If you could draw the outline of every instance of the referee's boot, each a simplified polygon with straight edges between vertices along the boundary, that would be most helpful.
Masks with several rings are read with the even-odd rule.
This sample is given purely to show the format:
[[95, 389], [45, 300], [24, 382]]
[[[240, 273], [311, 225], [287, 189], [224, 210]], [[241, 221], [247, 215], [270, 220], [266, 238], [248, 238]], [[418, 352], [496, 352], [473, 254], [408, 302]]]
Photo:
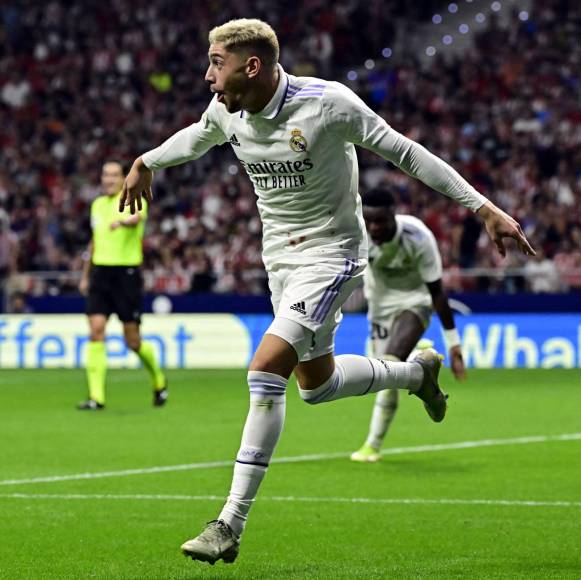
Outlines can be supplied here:
[[98, 402], [90, 398], [85, 401], [80, 402], [77, 406], [77, 410], [87, 410], [91, 411], [102, 410], [105, 408], [105, 405]]
[[418, 390], [410, 393], [421, 399], [428, 414], [434, 422], [440, 422], [444, 419], [447, 408], [447, 400], [448, 396], [441, 391], [438, 382], [438, 377], [442, 363], [442, 357], [432, 347], [419, 352], [415, 358], [411, 361], [420, 364], [424, 372], [424, 378]]
[[153, 404], [156, 407], [161, 407], [165, 405], [169, 396], [168, 386], [168, 382], [166, 377], [164, 385], [161, 389], [154, 389]]

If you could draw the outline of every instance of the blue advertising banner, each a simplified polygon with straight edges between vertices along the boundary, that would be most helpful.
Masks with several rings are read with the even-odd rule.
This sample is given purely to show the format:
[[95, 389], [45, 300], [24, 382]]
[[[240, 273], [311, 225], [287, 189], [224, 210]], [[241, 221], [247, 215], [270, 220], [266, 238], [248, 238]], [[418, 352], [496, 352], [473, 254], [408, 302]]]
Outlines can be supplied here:
[[[581, 314], [512, 314], [476, 314], [456, 317], [456, 322], [462, 342], [462, 349], [467, 366], [479, 368], [581, 368]], [[336, 340], [336, 354], [352, 352], [362, 354], [365, 350], [367, 327], [363, 316], [346, 316], [338, 332]], [[445, 353], [442, 328], [435, 316], [424, 336], [435, 342], [435, 348], [440, 352]]]
[[[566, 314], [475, 314], [456, 317], [466, 363], [469, 367], [486, 368], [581, 368], [581, 313]], [[148, 315], [143, 317], [143, 337], [152, 344], [164, 366], [168, 368], [241, 368], [246, 366], [272, 319], [271, 315], [255, 314], [238, 315], [228, 314], [202, 314]], [[83, 315], [0, 315], [0, 368], [76, 368], [84, 366], [87, 340], [87, 320]], [[365, 354], [367, 347], [367, 322], [364, 314], [345, 315], [336, 337], [336, 354]], [[134, 367], [139, 364], [137, 358], [124, 344], [121, 326], [114, 318], [108, 326], [107, 349], [109, 364], [112, 368]], [[434, 318], [425, 336], [433, 340], [437, 349], [444, 353], [442, 330], [438, 320]]]
[[[455, 317], [462, 341], [462, 347], [466, 364], [470, 367], [485, 368], [581, 368], [581, 313], [568, 314], [477, 314]], [[367, 346], [368, 329], [365, 315], [344, 315], [336, 337], [336, 354], [365, 354]], [[248, 329], [254, 351], [272, 319], [265, 315], [247, 315], [239, 317]], [[433, 340], [438, 351], [445, 353], [442, 328], [435, 316], [424, 337]]]

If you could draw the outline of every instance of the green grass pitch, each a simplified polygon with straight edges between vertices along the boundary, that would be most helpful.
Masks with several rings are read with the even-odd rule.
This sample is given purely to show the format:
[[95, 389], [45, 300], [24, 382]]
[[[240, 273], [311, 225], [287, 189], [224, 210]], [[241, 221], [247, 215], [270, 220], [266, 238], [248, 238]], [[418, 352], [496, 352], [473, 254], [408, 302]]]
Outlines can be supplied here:
[[[179, 552], [180, 543], [198, 533], [206, 521], [215, 518], [229, 487], [232, 460], [238, 446], [248, 400], [244, 371], [170, 371], [171, 398], [166, 408], [154, 409], [144, 371], [111, 371], [108, 378], [108, 409], [100, 413], [80, 413], [73, 406], [85, 395], [83, 371], [0, 371], [0, 579], [44, 579], [343, 578], [509, 578], [581, 578], [581, 377], [579, 371], [551, 370], [471, 371], [468, 383], [454, 383], [446, 369], [443, 382], [450, 394], [449, 414], [443, 424], [431, 424], [417, 398], [404, 396], [385, 449], [397, 449], [375, 465], [353, 464], [346, 456], [363, 442], [373, 401], [370, 396], [311, 407], [303, 404], [290, 384], [285, 430], [276, 453], [277, 459], [320, 454], [319, 458], [272, 464], [251, 515], [236, 564], [211, 566], [186, 559]], [[184, 465], [188, 467], [144, 472], [147, 468]], [[86, 472], [90, 477], [57, 478]], [[469, 441], [478, 442], [473, 446], [453, 445]]]

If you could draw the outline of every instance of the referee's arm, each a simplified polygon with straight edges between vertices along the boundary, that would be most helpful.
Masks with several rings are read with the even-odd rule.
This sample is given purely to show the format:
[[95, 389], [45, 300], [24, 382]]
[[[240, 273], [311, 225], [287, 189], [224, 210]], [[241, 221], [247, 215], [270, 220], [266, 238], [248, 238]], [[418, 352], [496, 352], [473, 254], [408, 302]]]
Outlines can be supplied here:
[[80, 283], [79, 286], [79, 290], [82, 295], [87, 295], [89, 287], [90, 272], [92, 263], [93, 247], [93, 241], [91, 240], [88, 245], [86, 251], [84, 252], [82, 257], [83, 261], [83, 265]]
[[123, 219], [117, 220], [111, 223], [110, 226], [111, 231], [113, 231], [120, 227], [135, 227], [142, 219], [141, 214], [137, 213]]

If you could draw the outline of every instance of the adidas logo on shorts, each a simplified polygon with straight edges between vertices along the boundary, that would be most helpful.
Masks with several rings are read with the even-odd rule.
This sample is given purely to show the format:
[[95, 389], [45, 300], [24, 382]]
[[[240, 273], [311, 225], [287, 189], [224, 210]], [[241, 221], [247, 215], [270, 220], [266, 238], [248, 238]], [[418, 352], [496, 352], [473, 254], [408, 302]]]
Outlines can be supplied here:
[[300, 301], [290, 306], [290, 309], [294, 310], [304, 315], [306, 315], [305, 301]]

